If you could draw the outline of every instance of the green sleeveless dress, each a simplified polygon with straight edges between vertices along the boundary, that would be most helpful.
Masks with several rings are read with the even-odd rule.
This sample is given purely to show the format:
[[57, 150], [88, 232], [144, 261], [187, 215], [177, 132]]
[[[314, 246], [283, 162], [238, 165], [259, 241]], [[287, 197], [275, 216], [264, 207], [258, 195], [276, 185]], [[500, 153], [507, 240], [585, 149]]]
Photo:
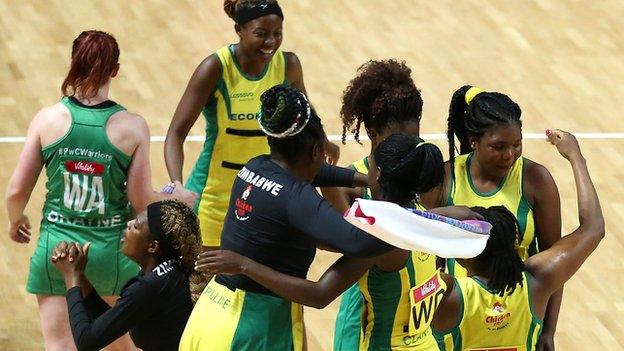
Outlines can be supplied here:
[[50, 261], [51, 251], [60, 241], [84, 243], [92, 242], [85, 273], [88, 278], [100, 295], [118, 295], [125, 282], [138, 273], [139, 267], [120, 252], [122, 233], [132, 213], [126, 194], [126, 176], [132, 158], [115, 147], [107, 137], [105, 127], [109, 117], [125, 108], [111, 101], [95, 106], [85, 106], [65, 96], [60, 102], [69, 109], [72, 119], [71, 127], [61, 139], [41, 149], [46, 169], [46, 195], [38, 242], [30, 263], [27, 291], [34, 294], [55, 295], [64, 295], [66, 290], [63, 278]]

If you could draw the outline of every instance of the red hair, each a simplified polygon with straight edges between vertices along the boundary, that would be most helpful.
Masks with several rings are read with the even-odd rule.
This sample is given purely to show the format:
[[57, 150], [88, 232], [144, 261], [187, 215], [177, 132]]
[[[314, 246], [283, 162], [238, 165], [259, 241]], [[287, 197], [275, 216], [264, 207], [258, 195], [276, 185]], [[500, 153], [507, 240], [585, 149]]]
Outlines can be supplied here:
[[102, 85], [106, 84], [118, 66], [119, 50], [118, 44], [113, 36], [105, 32], [93, 30], [83, 32], [73, 41], [71, 66], [66, 78], [63, 82], [61, 89], [65, 96], [72, 96], [78, 94], [80, 97], [89, 98], [96, 96], [99, 89]]

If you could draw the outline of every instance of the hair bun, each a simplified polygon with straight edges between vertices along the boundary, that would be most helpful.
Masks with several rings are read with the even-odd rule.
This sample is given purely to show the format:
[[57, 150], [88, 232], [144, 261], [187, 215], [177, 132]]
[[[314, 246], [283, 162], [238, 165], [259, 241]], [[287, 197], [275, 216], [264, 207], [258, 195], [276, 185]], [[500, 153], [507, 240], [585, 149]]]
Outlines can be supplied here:
[[238, 0], [224, 0], [224, 2], [223, 7], [225, 12], [231, 19], [235, 19], [235, 14], [236, 6], [238, 2]]
[[296, 135], [302, 130], [308, 122], [311, 116], [311, 108], [304, 94], [300, 91], [290, 86], [284, 84], [275, 86], [263, 93], [261, 97], [261, 106], [258, 120], [260, 127], [267, 135], [278, 138], [284, 138]]

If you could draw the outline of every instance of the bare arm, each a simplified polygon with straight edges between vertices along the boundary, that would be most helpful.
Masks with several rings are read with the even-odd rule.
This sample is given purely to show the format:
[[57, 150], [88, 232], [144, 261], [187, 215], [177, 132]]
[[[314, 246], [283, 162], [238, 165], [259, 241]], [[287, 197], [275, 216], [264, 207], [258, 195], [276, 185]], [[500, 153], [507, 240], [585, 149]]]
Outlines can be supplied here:
[[150, 139], [149, 129], [144, 119], [136, 114], [126, 119], [126, 127], [133, 131], [132, 135], [136, 140], [136, 147], [132, 155], [132, 160], [128, 169], [126, 189], [129, 202], [131, 203], [136, 212], [142, 212], [150, 203], [170, 198], [176, 198], [184, 202], [191, 207], [193, 206], [197, 195], [191, 192], [184, 190], [181, 184], [177, 181], [173, 195], [154, 191], [152, 186], [150, 161], [149, 157]]
[[287, 70], [286, 74], [288, 83], [302, 92], [307, 95], [307, 94], [304, 82], [302, 65], [298, 57], [294, 53], [290, 52], [284, 52], [284, 56], [287, 66]]
[[349, 209], [351, 204], [355, 198], [362, 196], [363, 192], [363, 188], [354, 188], [334, 187], [329, 188], [321, 188], [321, 192], [323, 196], [336, 210], [340, 212], [344, 212]]
[[[556, 242], [561, 239], [561, 213], [559, 192], [555, 183], [549, 171], [541, 165], [531, 162], [525, 167], [527, 184], [525, 190], [532, 200], [535, 219], [535, 230], [537, 234], [537, 241], [540, 251], [544, 251], [550, 248]], [[541, 335], [538, 351], [543, 350], [539, 347], [549, 346], [547, 350], [554, 348], [554, 339], [563, 292], [563, 286], [559, 290], [550, 297], [544, 320], [544, 327]]]
[[21, 153], [16, 167], [8, 183], [6, 193], [6, 204], [9, 222], [8, 231], [12, 240], [19, 243], [29, 243], [31, 234], [31, 226], [28, 218], [24, 215], [24, 211], [42, 169], [44, 163], [41, 151], [41, 144], [39, 132], [43, 124], [43, 109], [35, 117], [31, 123], [28, 130], [24, 147]]
[[220, 77], [222, 72], [222, 68], [218, 59], [214, 54], [202, 61], [193, 74], [177, 107], [168, 130], [164, 146], [165, 162], [171, 181], [182, 181], [182, 171], [184, 159], [183, 146], [184, 141], [187, 136], [189, 131], [197, 119], [203, 108], [215, 90], [217, 82]]
[[334, 263], [322, 276], [317, 282], [295, 277], [282, 273], [234, 252], [225, 250], [215, 250], [202, 253], [201, 258], [196, 263], [196, 269], [211, 274], [243, 274], [280, 296], [286, 299], [308, 306], [321, 309], [326, 306], [360, 278], [373, 263], [372, 259], [352, 259], [343, 256]]
[[604, 236], [604, 219], [597, 194], [588, 171], [585, 160], [573, 135], [560, 131], [554, 131], [549, 134], [549, 140], [557, 147], [559, 151], [571, 164], [576, 183], [580, 226], [574, 232], [564, 237], [546, 250], [529, 258], [526, 262], [526, 268], [534, 277], [537, 284], [534, 290], [539, 293], [538, 298], [546, 299], [555, 291], [561, 288], [566, 281], [576, 272], [587, 258], [595, 249]]

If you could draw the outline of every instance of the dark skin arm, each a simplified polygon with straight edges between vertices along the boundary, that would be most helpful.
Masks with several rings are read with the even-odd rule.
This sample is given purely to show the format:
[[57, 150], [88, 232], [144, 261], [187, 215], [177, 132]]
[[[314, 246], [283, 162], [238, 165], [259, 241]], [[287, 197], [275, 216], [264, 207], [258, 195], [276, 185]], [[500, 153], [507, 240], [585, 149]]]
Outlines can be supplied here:
[[374, 259], [362, 259], [348, 258], [344, 256], [337, 260], [323, 275], [316, 283], [302, 278], [295, 277], [282, 273], [234, 252], [226, 250], [216, 250], [205, 254], [196, 263], [196, 269], [211, 274], [243, 274], [272, 291], [283, 298], [308, 306], [320, 309], [325, 307], [361, 277], [374, 263]]
[[196, 121], [205, 105], [214, 92], [218, 81], [221, 76], [222, 68], [220, 63], [216, 55], [211, 55], [204, 60], [197, 68], [193, 74], [177, 107], [168, 130], [164, 146], [165, 161], [171, 181], [178, 181], [182, 182], [182, 171], [184, 159], [183, 146], [184, 141], [187, 136], [189, 131]]
[[[555, 183], [549, 171], [543, 166], [526, 159], [525, 173], [526, 185], [524, 190], [526, 195], [530, 200], [533, 205], [535, 224], [535, 229], [538, 234], [537, 239], [540, 251], [548, 250], [555, 243], [561, 238], [561, 213], [559, 192]], [[544, 328], [541, 334], [537, 349], [537, 351], [547, 351], [554, 350], [554, 338], [563, 292], [563, 286], [559, 290], [550, 297], [544, 320]]]
[[[411, 253], [410, 251], [399, 249], [394, 249], [380, 255], [365, 259], [348, 258], [344, 256], [337, 260], [323, 275], [316, 283], [308, 280], [287, 275], [232, 251], [224, 250], [217, 250], [203, 253], [195, 264], [195, 269], [211, 275], [222, 274], [243, 274], [280, 296], [286, 299], [305, 305], [320, 309], [325, 307], [350, 286], [362, 277], [364, 273], [374, 265], [387, 272], [397, 271], [403, 268]], [[461, 220], [475, 218], [479, 215], [464, 206], [444, 208], [450, 210], [444, 213]]]
[[330, 188], [321, 188], [321, 192], [323, 196], [336, 210], [340, 212], [344, 212], [350, 208], [350, 205], [355, 199], [364, 195], [364, 188], [360, 187], [355, 188], [334, 187]]
[[604, 236], [605, 230], [605, 224], [598, 197], [587, 168], [585, 159], [582, 155], [577, 142], [573, 135], [560, 131], [553, 131], [549, 136], [550, 142], [557, 146], [558, 150], [571, 164], [576, 183], [579, 218], [580, 225], [575, 231], [559, 240], [548, 249], [529, 258], [525, 263], [525, 267], [535, 280], [532, 289], [532, 297], [538, 311], [542, 311], [550, 306], [549, 299], [551, 294], [560, 289], [566, 281], [572, 277], [597, 246]]
[[453, 277], [441, 271], [440, 275], [447, 285], [447, 289], [434, 315], [431, 326], [436, 330], [442, 332], [449, 330], [458, 324], [460, 316], [460, 302], [461, 298], [460, 293], [455, 287], [454, 281]]
[[[420, 198], [420, 202], [428, 209], [434, 209], [438, 207], [445, 206], [447, 205], [446, 200], [450, 187], [451, 178], [450, 167], [450, 160], [444, 163], [445, 175], [443, 183], [429, 192], [425, 194], [421, 194]], [[446, 267], [446, 259], [441, 257], [436, 257], [436, 264], [437, 268], [444, 270]]]

